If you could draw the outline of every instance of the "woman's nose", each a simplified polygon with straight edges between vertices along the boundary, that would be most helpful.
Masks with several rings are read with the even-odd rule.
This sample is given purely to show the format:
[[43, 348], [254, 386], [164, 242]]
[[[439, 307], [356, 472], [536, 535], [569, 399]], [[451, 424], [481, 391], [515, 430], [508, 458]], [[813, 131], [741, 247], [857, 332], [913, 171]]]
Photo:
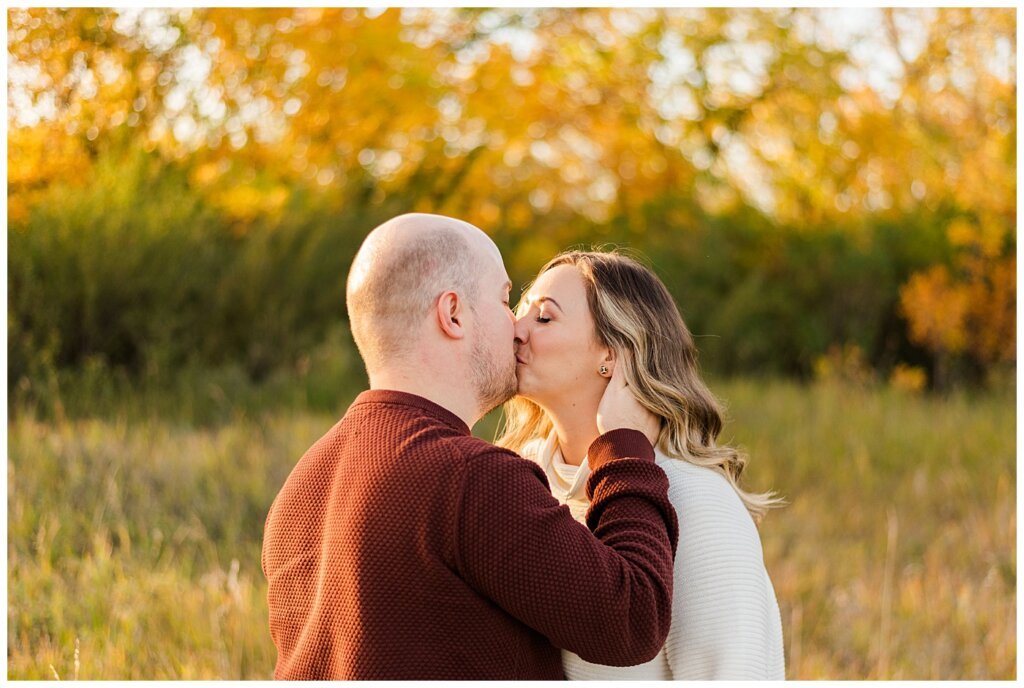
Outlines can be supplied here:
[[529, 320], [524, 316], [516, 321], [514, 330], [515, 336], [515, 341], [520, 344], [525, 344], [529, 339]]

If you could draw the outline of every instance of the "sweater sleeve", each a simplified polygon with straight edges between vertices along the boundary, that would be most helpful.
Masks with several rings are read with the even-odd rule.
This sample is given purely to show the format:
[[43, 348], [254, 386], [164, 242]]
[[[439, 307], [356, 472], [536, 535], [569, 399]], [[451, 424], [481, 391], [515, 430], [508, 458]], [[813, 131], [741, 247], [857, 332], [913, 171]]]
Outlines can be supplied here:
[[[673, 555], [678, 533], [676, 515], [667, 498], [668, 479], [649, 457], [608, 460], [592, 474], [593, 502], [590, 515], [594, 534], [573, 519], [568, 509], [551, 496], [542, 469], [512, 453], [496, 449], [468, 460], [456, 530], [457, 555], [464, 580], [514, 617], [547, 637], [554, 646], [571, 650], [587, 660], [622, 667], [648, 661], [658, 653], [668, 633], [671, 613]], [[606, 460], [623, 448], [635, 446], [636, 438], [621, 435], [605, 439]], [[564, 595], [568, 588], [575, 590], [572, 596]]]
[[775, 678], [769, 666], [771, 639], [768, 632], [772, 611], [766, 591], [767, 580], [759, 537], [753, 521], [728, 484], [715, 474], [673, 480], [670, 498], [678, 510], [680, 522], [680, 555], [675, 562], [675, 581], [686, 581], [678, 587], [673, 603], [671, 631], [664, 645], [673, 680], [761, 680]]

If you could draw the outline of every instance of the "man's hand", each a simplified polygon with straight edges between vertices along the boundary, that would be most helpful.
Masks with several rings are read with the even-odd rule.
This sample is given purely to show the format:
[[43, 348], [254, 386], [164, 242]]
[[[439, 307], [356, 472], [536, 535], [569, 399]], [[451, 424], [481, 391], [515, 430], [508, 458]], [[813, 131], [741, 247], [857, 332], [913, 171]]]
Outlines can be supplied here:
[[660, 419], [654, 414], [641, 405], [627, 385], [621, 365], [615, 365], [612, 376], [600, 402], [597, 412], [597, 424], [599, 432], [603, 434], [616, 429], [633, 429], [642, 432], [652, 444], [656, 443], [660, 430]]

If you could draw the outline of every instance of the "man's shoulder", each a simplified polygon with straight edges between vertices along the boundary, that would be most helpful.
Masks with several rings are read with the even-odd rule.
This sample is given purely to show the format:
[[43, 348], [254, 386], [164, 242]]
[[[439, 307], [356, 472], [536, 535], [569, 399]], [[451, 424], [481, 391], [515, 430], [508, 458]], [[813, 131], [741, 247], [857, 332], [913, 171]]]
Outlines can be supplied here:
[[543, 475], [541, 468], [535, 463], [510, 450], [471, 436], [464, 436], [446, 439], [455, 452], [464, 460], [468, 475], [487, 480], [492, 479], [509, 479], [515, 476], [521, 476], [531, 480]]
[[[365, 392], [349, 408], [333, 430], [336, 436], [358, 437], [376, 441], [382, 441], [386, 444], [397, 443], [407, 449], [414, 445], [430, 444], [464, 436], [468, 430], [457, 417], [440, 407], [425, 409], [410, 395], [381, 398], [373, 397], [366, 398]], [[411, 446], [409, 440], [415, 440]]]
[[522, 457], [511, 450], [498, 446], [474, 436], [467, 436], [463, 435], [445, 438], [452, 448], [468, 461], [477, 462], [516, 462], [523, 461]]
[[[402, 398], [395, 401], [388, 399], [383, 402], [364, 400], [350, 407], [344, 418], [333, 430], [342, 436], [347, 431], [362, 436], [379, 434], [379, 438], [398, 444], [395, 448], [401, 454], [413, 453], [422, 458], [427, 458], [432, 466], [438, 461], [452, 466], [457, 465], [475, 474], [502, 473], [508, 471], [530, 473], [538, 467], [511, 450], [500, 447], [465, 432], [434, 413], [412, 406], [404, 405]], [[388, 417], [388, 422], [382, 425], [381, 413]]]

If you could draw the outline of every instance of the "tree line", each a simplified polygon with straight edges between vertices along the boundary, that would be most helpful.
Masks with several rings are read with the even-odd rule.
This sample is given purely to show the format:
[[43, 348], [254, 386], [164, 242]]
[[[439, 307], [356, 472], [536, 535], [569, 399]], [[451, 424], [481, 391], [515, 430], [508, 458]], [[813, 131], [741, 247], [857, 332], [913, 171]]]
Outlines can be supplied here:
[[[937, 386], [1004, 373], [1015, 364], [1016, 27], [1013, 9], [884, 10], [870, 14], [867, 37], [844, 40], [837, 11], [804, 9], [502, 10], [215, 9], [133, 10], [39, 8], [8, 11], [9, 85], [9, 384], [14, 387], [53, 371], [95, 365], [137, 372], [240, 363], [254, 380], [293, 364], [344, 320], [343, 277], [360, 239], [380, 220], [410, 210], [457, 215], [494, 236], [516, 285], [523, 286], [550, 256], [568, 246], [619, 245], [642, 254], [668, 285], [698, 340], [706, 367], [719, 372], [812, 376], [825, 358], [853, 348], [881, 376], [911, 366]], [[865, 48], [887, 58], [884, 69], [865, 64]]]

